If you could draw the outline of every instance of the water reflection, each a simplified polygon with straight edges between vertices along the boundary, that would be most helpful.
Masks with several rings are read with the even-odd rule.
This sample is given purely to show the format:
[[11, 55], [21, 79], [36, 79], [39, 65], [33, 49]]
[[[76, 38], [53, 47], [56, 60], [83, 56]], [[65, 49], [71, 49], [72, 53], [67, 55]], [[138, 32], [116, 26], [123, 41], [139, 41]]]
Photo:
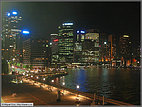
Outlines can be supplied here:
[[134, 104], [140, 104], [140, 70], [122, 69], [118, 69], [112, 68], [114, 69], [100, 68], [94, 68], [80, 69], [76, 68], [78, 69], [69, 69], [67, 70], [69, 74], [63, 78], [60, 79], [62, 82], [59, 83], [62, 85], [63, 80], [65, 83], [65, 87], [73, 89], [76, 89], [76, 85], [78, 85], [81, 87], [77, 90], [90, 93], [96, 93], [100, 95], [104, 95], [106, 97], [111, 98], [122, 101]]

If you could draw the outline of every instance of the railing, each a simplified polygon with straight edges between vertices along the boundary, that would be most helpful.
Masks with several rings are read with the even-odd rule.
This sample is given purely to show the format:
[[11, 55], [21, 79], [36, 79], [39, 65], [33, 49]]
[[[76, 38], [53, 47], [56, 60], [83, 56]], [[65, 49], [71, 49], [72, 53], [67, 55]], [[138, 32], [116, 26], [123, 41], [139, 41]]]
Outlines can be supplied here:
[[[54, 84], [50, 84], [50, 85], [38, 82], [39, 84], [40, 87], [42, 87], [42, 85], [46, 85], [52, 87], [54, 87], [60, 90], [69, 91], [71, 93], [83, 96], [84, 97], [87, 99], [92, 100], [93, 102], [94, 98], [94, 94], [88, 93], [83, 92], [72, 89], [66, 88], [59, 85]], [[100, 96], [95, 95], [95, 99], [100, 101], [104, 103], [104, 102], [109, 104], [112, 105], [131, 105], [133, 104], [126, 103], [124, 102], [111, 99]], [[36, 82], [38, 81], [35, 81], [31, 80], [31, 81], [33, 84], [33, 86], [35, 82]], [[26, 79], [29, 80], [31, 79]]]

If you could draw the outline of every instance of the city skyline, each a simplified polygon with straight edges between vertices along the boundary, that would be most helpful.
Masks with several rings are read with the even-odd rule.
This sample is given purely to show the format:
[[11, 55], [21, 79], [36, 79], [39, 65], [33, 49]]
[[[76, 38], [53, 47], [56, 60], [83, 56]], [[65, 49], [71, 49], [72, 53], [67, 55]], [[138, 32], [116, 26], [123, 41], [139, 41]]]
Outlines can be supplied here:
[[76, 2], [53, 2], [23, 2], [13, 3], [7, 2], [9, 3], [3, 3], [3, 11], [1, 12], [6, 12], [12, 10], [17, 10], [20, 15], [24, 18], [23, 20], [22, 27], [30, 29], [31, 33], [34, 34], [38, 34], [41, 36], [46, 37], [50, 35], [52, 33], [58, 33], [58, 31], [57, 27], [64, 21], [74, 21], [77, 28], [84, 29], [88, 29], [93, 28], [98, 29], [102, 32], [107, 32], [111, 34], [120, 34], [118, 33], [124, 34], [128, 34], [132, 36], [133, 40], [140, 41], [140, 3], [138, 2], [86, 2], [80, 2], [82, 3]]
[[2, 47], [1, 51], [2, 53], [2, 88], [1, 105], [11, 105], [16, 104], [16, 106], [21, 105], [76, 105], [76, 106], [85, 105], [141, 105], [140, 99], [140, 85], [141, 58], [140, 35], [140, 2], [14, 2], [3, 2], [2, 7], [2, 31], [1, 35]]

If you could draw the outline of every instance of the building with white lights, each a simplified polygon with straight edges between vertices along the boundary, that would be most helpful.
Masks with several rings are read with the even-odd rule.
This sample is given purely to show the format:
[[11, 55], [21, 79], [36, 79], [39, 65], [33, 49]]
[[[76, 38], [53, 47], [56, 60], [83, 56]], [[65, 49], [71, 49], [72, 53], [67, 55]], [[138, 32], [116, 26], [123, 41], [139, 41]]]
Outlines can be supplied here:
[[131, 46], [132, 48], [132, 43], [130, 37], [130, 35], [121, 35], [119, 41], [119, 46], [120, 50], [119, 51], [119, 55], [121, 59], [121, 65], [124, 66], [130, 66], [132, 60], [131, 56], [132, 58], [132, 50]]
[[50, 34], [51, 40], [50, 44], [51, 48], [51, 62], [54, 66], [54, 64], [60, 62], [58, 61], [59, 59], [59, 50], [58, 45], [59, 39], [58, 38], [58, 34]]
[[74, 41], [73, 43], [74, 39], [74, 30], [73, 26], [74, 26], [72, 22], [66, 22], [64, 23], [58, 27], [59, 31], [58, 35], [59, 43], [58, 41], [59, 51], [59, 61], [62, 63], [66, 63], [64, 62], [68, 63], [72, 63], [73, 61], [73, 53]]
[[3, 21], [2, 30], [2, 56], [4, 59], [9, 61], [10, 59], [11, 61], [14, 60], [18, 62], [20, 62], [20, 58], [22, 58], [22, 53], [20, 51], [20, 42], [21, 36], [20, 38], [21, 29], [20, 31], [19, 27], [20, 29], [19, 24], [21, 22], [22, 18], [17, 11], [12, 11], [8, 12], [4, 15], [3, 16], [2, 23]]
[[50, 52], [49, 47], [48, 40], [43, 39], [39, 38], [32, 37], [28, 39], [23, 42], [23, 64], [26, 66], [32, 66], [32, 68], [40, 68], [44, 69], [47, 68], [47, 67], [49, 63]]
[[82, 61], [86, 63], [95, 64], [97, 64], [99, 61], [99, 32], [98, 32], [94, 29], [88, 29], [90, 30], [86, 30], [85, 39], [82, 44], [82, 48], [83, 46], [82, 51]]

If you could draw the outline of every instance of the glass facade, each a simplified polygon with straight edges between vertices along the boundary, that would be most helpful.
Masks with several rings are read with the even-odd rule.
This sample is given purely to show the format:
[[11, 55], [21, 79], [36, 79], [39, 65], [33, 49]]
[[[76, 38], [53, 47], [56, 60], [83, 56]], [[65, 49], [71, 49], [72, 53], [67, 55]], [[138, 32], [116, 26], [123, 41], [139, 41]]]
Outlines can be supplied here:
[[[73, 42], [74, 36], [73, 23], [63, 23], [62, 25], [57, 28], [59, 28], [59, 32], [58, 36], [59, 40], [58, 44], [59, 48], [59, 61], [61, 62], [65, 62], [69, 63], [73, 62], [73, 45], [74, 47]], [[66, 60], [61, 60], [64, 59]]]
[[19, 30], [19, 24], [22, 19], [23, 18], [18, 15], [20, 14], [13, 14], [13, 12], [10, 13], [9, 11], [7, 14], [3, 16], [3, 21], [2, 19], [3, 23], [2, 21], [3, 24], [2, 29], [2, 51], [3, 49], [2, 54], [3, 58], [7, 60], [12, 60], [13, 58], [17, 61], [20, 62], [22, 58], [21, 55], [22, 57], [21, 47], [20, 49], [21, 45], [21, 42], [20, 44], [21, 39], [20, 34], [21, 30]]

